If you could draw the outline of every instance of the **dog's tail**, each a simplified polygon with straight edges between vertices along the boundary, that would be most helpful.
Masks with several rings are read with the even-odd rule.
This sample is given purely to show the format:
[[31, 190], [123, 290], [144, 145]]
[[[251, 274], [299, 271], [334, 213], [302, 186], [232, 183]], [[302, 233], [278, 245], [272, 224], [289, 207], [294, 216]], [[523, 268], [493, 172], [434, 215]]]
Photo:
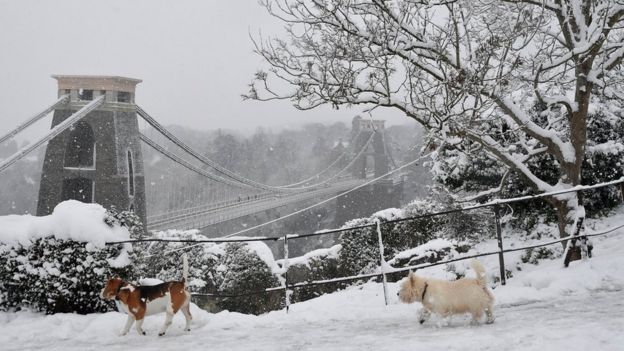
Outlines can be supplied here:
[[471, 266], [476, 273], [477, 279], [477, 280], [481, 286], [486, 287], [486, 277], [485, 270], [481, 263], [477, 259], [473, 259], [471, 262]]
[[183, 276], [182, 281], [186, 283], [188, 280], [189, 265], [188, 262], [188, 256], [185, 252], [182, 256], [183, 260]]

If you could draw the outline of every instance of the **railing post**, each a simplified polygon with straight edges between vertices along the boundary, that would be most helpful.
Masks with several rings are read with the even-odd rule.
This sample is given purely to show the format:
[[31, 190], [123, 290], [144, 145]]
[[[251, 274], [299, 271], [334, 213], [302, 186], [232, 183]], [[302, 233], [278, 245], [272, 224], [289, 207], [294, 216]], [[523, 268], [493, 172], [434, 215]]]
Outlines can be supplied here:
[[387, 282], [385, 271], [386, 262], [384, 256], [384, 249], [381, 228], [380, 221], [377, 217], [376, 222], [376, 228], [378, 236], [378, 240], [380, 256], [380, 270], [382, 274], [383, 289], [384, 295], [385, 304], [388, 305]]
[[286, 310], [287, 314], [289, 312], [290, 300], [290, 293], [288, 287], [288, 280], [289, 258], [288, 237], [287, 233], [285, 236], [284, 234], [284, 263], [283, 265], [284, 269], [285, 289], [285, 296], [284, 294]]
[[503, 250], [503, 244], [501, 228], [500, 219], [499, 209], [499, 205], [497, 203], [494, 207], [496, 230], [498, 245], [500, 251], [499, 253], [499, 257], [500, 277], [502, 285], [506, 285], [506, 281], [505, 268]]

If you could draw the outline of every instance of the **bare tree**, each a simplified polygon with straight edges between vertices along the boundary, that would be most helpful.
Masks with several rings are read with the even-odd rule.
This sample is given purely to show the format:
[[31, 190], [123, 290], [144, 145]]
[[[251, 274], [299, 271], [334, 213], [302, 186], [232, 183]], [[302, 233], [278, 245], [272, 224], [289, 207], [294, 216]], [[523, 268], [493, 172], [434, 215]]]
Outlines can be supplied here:
[[[624, 0], [260, 0], [261, 4], [274, 16], [285, 23], [287, 38], [257, 38], [253, 40], [257, 51], [272, 66], [268, 72], [258, 71], [245, 98], [261, 100], [288, 99], [301, 109], [310, 109], [323, 104], [340, 105], [365, 105], [398, 109], [424, 126], [437, 138], [436, 146], [452, 147], [467, 155], [482, 152], [517, 174], [537, 192], [546, 192], [580, 185], [582, 161], [587, 143], [587, 120], [590, 106], [604, 106], [611, 101], [622, 101], [624, 42]], [[561, 237], [571, 234], [577, 219], [584, 216], [584, 209], [573, 192], [548, 199], [557, 210]], [[562, 170], [557, 184], [547, 183], [528, 168], [527, 164], [535, 155], [551, 154]], [[492, 188], [488, 193], [500, 190], [501, 186]]]

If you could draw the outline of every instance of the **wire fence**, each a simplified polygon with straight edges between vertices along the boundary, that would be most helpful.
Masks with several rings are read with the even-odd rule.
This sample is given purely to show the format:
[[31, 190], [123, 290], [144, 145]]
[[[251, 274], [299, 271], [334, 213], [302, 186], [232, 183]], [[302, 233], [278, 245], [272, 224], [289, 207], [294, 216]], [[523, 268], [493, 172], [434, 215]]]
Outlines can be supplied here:
[[[382, 278], [385, 302], [388, 303], [387, 282], [387, 274], [397, 274], [475, 258], [494, 255], [499, 255], [500, 283], [506, 285], [504, 254], [511, 252], [530, 249], [564, 243], [579, 237], [591, 237], [605, 235], [624, 227], [624, 224], [600, 232], [590, 233], [576, 233], [572, 236], [537, 244], [505, 249], [502, 236], [499, 207], [504, 204], [533, 200], [550, 196], [555, 196], [574, 192], [575, 193], [624, 183], [624, 177], [617, 180], [588, 186], [581, 186], [540, 194], [507, 199], [499, 199], [480, 204], [462, 207], [382, 222], [378, 220], [371, 224], [320, 231], [302, 234], [289, 234], [272, 237], [242, 237], [210, 238], [198, 240], [186, 239], [172, 239], [150, 238], [107, 242], [106, 245], [146, 242], [187, 243], [195, 245], [207, 243], [255, 242], [259, 241], [274, 242], [282, 241], [284, 246], [283, 268], [284, 274], [284, 284], [280, 286], [233, 294], [223, 292], [207, 293], [193, 293], [192, 296], [201, 296], [217, 298], [232, 298], [270, 293], [280, 291], [284, 291], [284, 301], [287, 311], [290, 304], [290, 293], [293, 289], [375, 278]], [[382, 225], [401, 222], [414, 221], [427, 218], [474, 210], [489, 207], [493, 208], [498, 246], [498, 250], [489, 251], [440, 261], [398, 268], [391, 267], [384, 258], [384, 247]], [[316, 236], [322, 236], [368, 228], [375, 228], [380, 252], [379, 265], [380, 271], [374, 273], [295, 283], [290, 283], [288, 275], [289, 261], [289, 241]]]

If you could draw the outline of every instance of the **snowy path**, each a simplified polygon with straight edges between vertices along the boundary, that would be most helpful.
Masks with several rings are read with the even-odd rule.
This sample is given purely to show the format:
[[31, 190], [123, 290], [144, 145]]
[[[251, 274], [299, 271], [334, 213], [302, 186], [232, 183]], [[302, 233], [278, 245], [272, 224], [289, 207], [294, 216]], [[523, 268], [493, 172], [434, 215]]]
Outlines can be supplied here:
[[[497, 323], [490, 325], [470, 326], [468, 318], [456, 317], [449, 321], [433, 320], [421, 326], [416, 323], [415, 311], [417, 306], [401, 305], [395, 302], [387, 307], [379, 305], [380, 299], [375, 296], [379, 287], [374, 285], [357, 292], [334, 294], [341, 295], [338, 302], [334, 295], [324, 308], [318, 304], [306, 303], [295, 305], [288, 316], [282, 311], [256, 317], [230, 313], [211, 315], [196, 311], [195, 329], [189, 334], [182, 331], [182, 318], [177, 316], [168, 336], [158, 338], [155, 334], [163, 316], [148, 318], [144, 326], [150, 335], [142, 337], [133, 332], [124, 338], [114, 334], [123, 326], [124, 316], [114, 313], [87, 316], [69, 315], [48, 316], [43, 318], [36, 313], [0, 314], [1, 331], [0, 350], [126, 350], [130, 349], [149, 350], [168, 350], [182, 346], [186, 349], [239, 350], [406, 350], [414, 349], [485, 350], [624, 350], [624, 292], [620, 290], [610, 291], [596, 291], [586, 294], [563, 296], [553, 301], [543, 301], [497, 306]], [[376, 304], [367, 309], [360, 304], [369, 296]], [[339, 312], [341, 302], [345, 313]]]
[[[193, 306], [193, 330], [189, 333], [183, 331], [183, 317], [177, 314], [167, 335], [159, 338], [156, 334], [164, 319], [163, 315], [149, 316], [143, 326], [148, 335], [139, 337], [133, 329], [125, 338], [117, 335], [125, 323], [125, 315], [116, 312], [89, 315], [61, 314], [50, 316], [28, 312], [8, 313], [0, 311], [0, 351], [21, 350], [104, 350], [108, 351], [149, 350], [342, 350], [530, 350], [551, 351], [624, 350], [624, 232], [595, 239], [595, 257], [590, 260], [573, 262], [569, 268], [563, 268], [560, 259], [543, 261], [538, 265], [524, 264], [506, 286], [499, 286], [493, 292], [496, 298], [495, 312], [496, 322], [492, 325], [470, 326], [468, 317], [455, 317], [450, 321], [435, 319], [420, 326], [417, 322], [416, 312], [420, 304], [406, 305], [399, 303], [395, 295], [399, 284], [389, 284], [390, 305], [383, 305], [382, 284], [370, 283], [292, 305], [289, 315], [280, 310], [259, 316], [252, 316], [224, 311], [216, 314], [210, 314]], [[421, 272], [429, 277], [448, 278], [449, 272], [441, 265]], [[483, 264], [492, 273], [498, 270], [496, 256], [482, 257]], [[521, 252], [505, 257], [509, 268], [518, 265]], [[600, 223], [604, 228], [623, 221], [624, 215]], [[494, 248], [497, 244], [491, 241], [479, 248], [484, 251]]]

